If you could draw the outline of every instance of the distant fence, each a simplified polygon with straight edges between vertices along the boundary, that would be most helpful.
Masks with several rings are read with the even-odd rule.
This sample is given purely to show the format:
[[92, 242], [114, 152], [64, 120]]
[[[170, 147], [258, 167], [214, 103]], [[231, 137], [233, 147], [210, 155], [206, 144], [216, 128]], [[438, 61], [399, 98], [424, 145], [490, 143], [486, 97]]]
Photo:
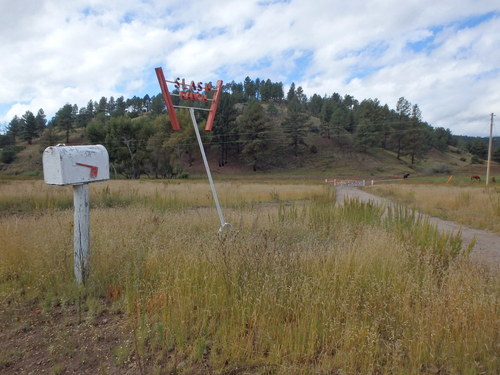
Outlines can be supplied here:
[[326, 178], [324, 183], [328, 183], [333, 185], [334, 186], [345, 186], [360, 187], [369, 186], [374, 184], [374, 180], [370, 180], [350, 179], [340, 179], [336, 178], [330, 179]]
[[[434, 177], [420, 177], [412, 179], [407, 177], [399, 178], [393, 175], [392, 178], [387, 178], [376, 180], [368, 180], [353, 178], [325, 178], [324, 181], [325, 183], [330, 184], [334, 186], [344, 186], [359, 187], [372, 186], [378, 184], [394, 182], [398, 181], [403, 182], [401, 181], [434, 182], [441, 182]], [[443, 183], [448, 184], [456, 177], [454, 175], [450, 175]], [[477, 180], [474, 175], [470, 177], [473, 184]], [[494, 176], [491, 182], [496, 182]], [[464, 180], [464, 177], [461, 178]]]
[[397, 178], [378, 180], [370, 180], [346, 178], [326, 178], [325, 183], [331, 184], [334, 186], [346, 186], [357, 187], [372, 186], [376, 184], [385, 183], [385, 182], [402, 181], [406, 179], [402, 178]]

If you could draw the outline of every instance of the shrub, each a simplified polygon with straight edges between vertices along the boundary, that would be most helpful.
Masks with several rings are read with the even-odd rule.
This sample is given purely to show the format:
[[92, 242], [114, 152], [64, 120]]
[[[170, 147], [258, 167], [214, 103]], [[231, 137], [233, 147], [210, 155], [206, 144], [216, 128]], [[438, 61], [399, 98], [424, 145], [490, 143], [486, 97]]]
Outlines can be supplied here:
[[14, 142], [13, 137], [9, 135], [6, 135], [0, 134], [0, 147], [5, 147], [13, 144]]
[[15, 151], [11, 149], [13, 148], [8, 147], [3, 150], [0, 156], [0, 160], [4, 163], [9, 164], [14, 161], [15, 157]]
[[21, 151], [24, 148], [20, 146], [7, 146], [1, 151], [0, 156], [0, 161], [6, 164], [8, 164], [12, 163], [15, 159], [16, 154]]
[[309, 131], [312, 133], [319, 134], [319, 127], [315, 125], [310, 125], [309, 127]]
[[472, 155], [471, 160], [471, 164], [484, 164], [484, 160], [483, 160], [476, 155]]
[[451, 174], [452, 171], [452, 167], [450, 165], [441, 163], [437, 163], [437, 164], [432, 165], [426, 169], [427, 174], [428, 173], [437, 174]]

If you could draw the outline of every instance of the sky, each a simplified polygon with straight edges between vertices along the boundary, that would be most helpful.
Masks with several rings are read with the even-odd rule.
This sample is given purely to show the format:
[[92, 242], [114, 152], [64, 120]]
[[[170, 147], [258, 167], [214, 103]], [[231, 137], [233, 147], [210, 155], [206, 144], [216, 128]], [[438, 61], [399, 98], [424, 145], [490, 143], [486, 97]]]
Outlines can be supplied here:
[[240, 0], [22, 0], [0, 0], [0, 130], [16, 115], [22, 116], [28, 109], [36, 114], [41, 107], [49, 119], [66, 103], [84, 106], [90, 101], [106, 97], [157, 95], [160, 91], [154, 69], [161, 65], [167, 79], [181, 78], [205, 82], [217, 80], [243, 82], [246, 76], [284, 83], [285, 95], [291, 83], [302, 87], [306, 95], [351, 95], [360, 101], [372, 98], [395, 109], [398, 98], [403, 97], [420, 107], [423, 120], [435, 127], [449, 128], [455, 135], [489, 136], [490, 113], [500, 114], [500, 1], [496, 0]]

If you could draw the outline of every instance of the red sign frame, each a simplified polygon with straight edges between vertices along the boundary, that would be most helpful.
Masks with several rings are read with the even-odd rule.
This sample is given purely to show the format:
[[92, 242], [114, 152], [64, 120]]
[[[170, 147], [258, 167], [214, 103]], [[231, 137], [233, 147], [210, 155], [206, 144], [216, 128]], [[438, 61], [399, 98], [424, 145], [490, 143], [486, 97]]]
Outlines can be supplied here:
[[[211, 131], [222, 90], [222, 80], [218, 80], [214, 89], [211, 84], [205, 84], [204, 86], [202, 82], [195, 83], [194, 81], [187, 85], [184, 79], [176, 78], [174, 85], [177, 89], [182, 86], [183, 90], [189, 89], [192, 91], [181, 91], [179, 95], [181, 99], [205, 102], [211, 100], [207, 98], [206, 92], [215, 91], [209, 111], [209, 113], [205, 128], [205, 131]], [[167, 107], [167, 111], [170, 117], [173, 131], [180, 130], [179, 122], [177, 118], [169, 89], [161, 67], [154, 68], [155, 69], [159, 84]], [[200, 93], [203, 89], [204, 87], [205, 94]], [[206, 109], [199, 108], [199, 109], [206, 110]]]

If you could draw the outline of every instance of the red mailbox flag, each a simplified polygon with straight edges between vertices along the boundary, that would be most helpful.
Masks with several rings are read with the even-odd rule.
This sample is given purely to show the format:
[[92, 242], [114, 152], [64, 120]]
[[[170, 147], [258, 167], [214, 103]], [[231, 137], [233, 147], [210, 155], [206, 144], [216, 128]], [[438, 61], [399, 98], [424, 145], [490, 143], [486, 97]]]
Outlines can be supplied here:
[[76, 163], [76, 165], [85, 167], [90, 168], [90, 176], [93, 178], [97, 177], [98, 173], [98, 168], [99, 167], [86, 164], [80, 163]]

